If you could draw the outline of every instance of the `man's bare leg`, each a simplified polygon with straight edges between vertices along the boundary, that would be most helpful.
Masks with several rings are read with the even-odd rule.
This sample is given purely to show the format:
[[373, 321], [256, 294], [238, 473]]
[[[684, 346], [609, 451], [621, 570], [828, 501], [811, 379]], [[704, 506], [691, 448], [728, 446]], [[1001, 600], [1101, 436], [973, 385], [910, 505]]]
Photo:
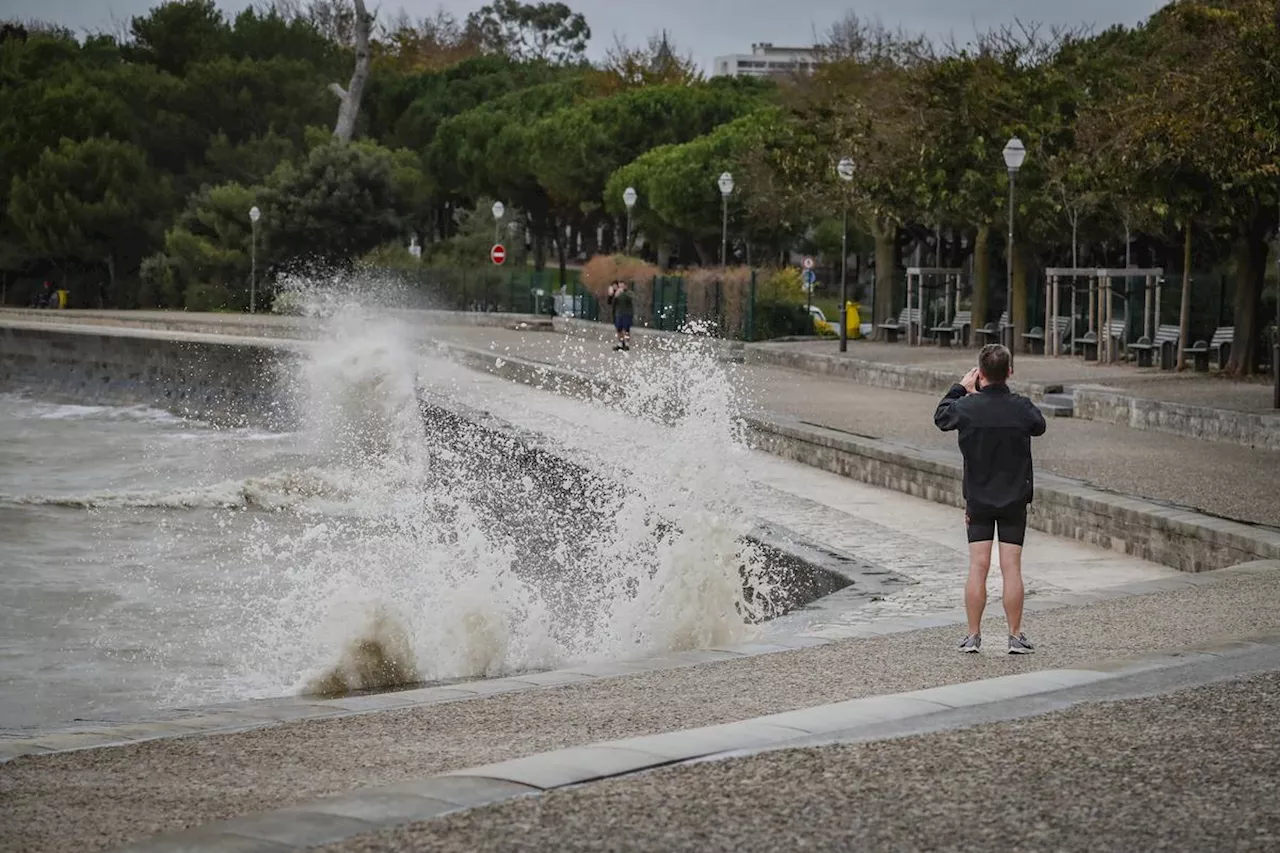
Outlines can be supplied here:
[[993, 542], [989, 541], [969, 543], [970, 562], [969, 575], [965, 590], [965, 603], [968, 622], [968, 636], [980, 635], [982, 618], [987, 600], [987, 580], [991, 562]]
[[1022, 575], [1022, 546], [1008, 544], [1001, 542], [999, 546], [999, 560], [1002, 578], [1002, 601], [1009, 627], [1009, 636], [1018, 637], [1021, 633], [1025, 593]]

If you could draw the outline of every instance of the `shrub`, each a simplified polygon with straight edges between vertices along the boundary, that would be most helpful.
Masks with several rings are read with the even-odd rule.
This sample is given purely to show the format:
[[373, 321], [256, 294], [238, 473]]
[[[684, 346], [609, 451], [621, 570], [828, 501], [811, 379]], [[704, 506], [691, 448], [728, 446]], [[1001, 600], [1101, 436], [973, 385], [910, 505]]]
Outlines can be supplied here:
[[140, 280], [137, 302], [138, 306], [144, 308], [173, 308], [179, 303], [178, 289], [173, 268], [167, 257], [161, 252], [144, 259], [139, 272]]
[[232, 297], [229, 289], [222, 285], [202, 283], [196, 283], [187, 287], [184, 296], [184, 308], [189, 311], [222, 311], [231, 308]]
[[745, 266], [724, 268], [695, 268], [683, 272], [687, 290], [688, 316], [690, 320], [701, 319], [717, 321], [724, 335], [730, 337], [741, 337], [745, 333], [751, 290], [752, 270]]
[[639, 325], [650, 325], [653, 320], [653, 279], [662, 272], [657, 267], [639, 259], [623, 255], [596, 255], [589, 260], [582, 269], [581, 278], [583, 285], [595, 298], [603, 310], [607, 303], [607, 291], [613, 281], [622, 280], [631, 283], [635, 305], [634, 324]]
[[806, 299], [801, 270], [795, 267], [785, 267], [780, 269], [761, 273], [758, 280], [757, 301], [802, 304]]
[[773, 338], [797, 336], [809, 336], [814, 334], [814, 323], [813, 318], [804, 305], [788, 301], [768, 300], [758, 300], [755, 307], [755, 340], [767, 340]]

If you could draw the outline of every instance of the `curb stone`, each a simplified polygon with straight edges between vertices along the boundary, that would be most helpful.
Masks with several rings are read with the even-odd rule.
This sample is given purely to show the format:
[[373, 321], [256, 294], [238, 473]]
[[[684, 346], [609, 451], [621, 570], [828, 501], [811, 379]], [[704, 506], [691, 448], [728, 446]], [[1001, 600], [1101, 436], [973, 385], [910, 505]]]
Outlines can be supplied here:
[[223, 853], [275, 853], [283, 845], [292, 848], [331, 843], [460, 811], [610, 778], [658, 769], [673, 764], [742, 755], [833, 735], [846, 737], [884, 723], [909, 723], [934, 715], [1056, 693], [1063, 690], [1223, 657], [1258, 646], [1280, 647], [1280, 633], [1162, 653], [1128, 661], [1107, 661], [1092, 667], [1030, 672], [891, 695], [867, 697], [717, 725], [566, 748], [512, 760], [458, 770], [424, 779], [362, 790], [283, 809], [219, 822], [114, 848], [115, 853]]
[[[310, 699], [301, 697], [252, 702], [216, 709], [195, 717], [101, 725], [89, 730], [50, 732], [23, 739], [0, 739], [0, 764], [21, 757], [124, 746], [154, 740], [243, 732], [295, 721], [344, 718], [390, 710], [482, 699], [494, 695], [676, 669], [821, 646], [847, 640], [868, 639], [965, 623], [966, 613], [960, 608], [950, 611], [877, 624], [824, 629], [821, 633], [797, 633], [734, 646], [669, 654], [638, 660], [586, 665], [553, 671], [440, 687], [433, 687], [333, 700]], [[1182, 575], [1052, 598], [1032, 598], [1026, 602], [1026, 612], [1042, 612], [1121, 598], [1167, 592], [1252, 575], [1280, 572], [1280, 561], [1259, 561], [1200, 575]]]

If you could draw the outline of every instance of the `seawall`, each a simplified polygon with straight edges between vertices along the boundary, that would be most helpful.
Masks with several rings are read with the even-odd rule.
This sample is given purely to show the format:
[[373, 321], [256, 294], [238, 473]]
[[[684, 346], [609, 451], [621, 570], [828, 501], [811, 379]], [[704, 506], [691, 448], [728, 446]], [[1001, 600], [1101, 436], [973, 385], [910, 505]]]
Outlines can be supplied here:
[[222, 425], [286, 428], [293, 422], [293, 403], [277, 379], [303, 356], [310, 343], [280, 338], [233, 337], [185, 332], [99, 327], [78, 324], [22, 323], [0, 321], [0, 391], [27, 391], [88, 403], [150, 405]]
[[[1215, 570], [1255, 560], [1280, 559], [1280, 530], [1219, 518], [1185, 508], [1106, 491], [1061, 477], [1038, 475], [1036, 502], [1027, 524], [1052, 535], [1079, 540], [1189, 572]], [[938, 452], [887, 440], [865, 438], [809, 424], [780, 415], [748, 418], [751, 442], [759, 450], [871, 484], [951, 506], [962, 507], [962, 465], [958, 452]], [[576, 396], [601, 390], [595, 379], [576, 372], [469, 347], [441, 345], [457, 362], [510, 380]]]
[[[219, 335], [50, 323], [22, 323], [0, 320], [0, 390], [31, 390], [89, 402], [150, 404], [213, 422], [287, 427], [293, 420], [292, 402], [277, 379], [314, 343], [286, 338]], [[1037, 480], [1037, 501], [1028, 523], [1037, 530], [1098, 545], [1189, 572], [1212, 570], [1255, 560], [1280, 559], [1280, 530], [1205, 515], [1193, 510], [1101, 490], [1063, 478], [1044, 474]], [[754, 446], [779, 456], [875, 485], [953, 506], [962, 505], [959, 454], [929, 451], [903, 444], [860, 437], [774, 415], [748, 421]], [[598, 379], [569, 370], [454, 344], [437, 344], [442, 353], [465, 366], [574, 397], [595, 396], [602, 392]]]

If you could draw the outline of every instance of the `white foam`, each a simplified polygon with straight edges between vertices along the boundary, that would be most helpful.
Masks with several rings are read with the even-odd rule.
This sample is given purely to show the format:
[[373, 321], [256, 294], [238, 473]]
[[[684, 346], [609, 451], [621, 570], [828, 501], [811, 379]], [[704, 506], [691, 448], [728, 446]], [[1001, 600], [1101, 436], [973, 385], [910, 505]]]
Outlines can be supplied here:
[[[212, 627], [206, 642], [226, 645], [234, 668], [232, 694], [240, 696], [303, 690], [337, 674], [342, 682], [360, 686], [353, 649], [403, 644], [417, 680], [497, 675], [582, 661], [624, 658], [731, 642], [749, 637], [740, 566], [759, 564], [740, 536], [746, 526], [734, 510], [739, 445], [732, 384], [712, 355], [696, 346], [672, 349], [663, 369], [620, 385], [609, 403], [640, 416], [660, 410], [667, 425], [636, 424], [671, 431], [662, 452], [618, 466], [625, 490], [605, 482], [572, 482], [573, 501], [555, 512], [596, 511], [597, 526], [584, 535], [569, 524], [537, 555], [522, 554], [522, 529], [556, 530], [556, 518], [546, 518], [556, 486], [529, 478], [494, 484], [481, 468], [459, 479], [441, 442], [425, 432], [416, 397], [414, 374], [440, 367], [417, 353], [418, 334], [387, 312], [332, 298], [323, 306], [329, 335], [309, 361], [294, 387], [307, 421], [298, 439], [317, 466], [310, 473], [331, 510], [288, 533], [264, 518], [243, 542], [244, 560], [256, 568], [227, 625]], [[268, 476], [266, 490], [289, 512], [316, 507], [317, 495], [304, 488], [284, 490]], [[516, 490], [521, 500], [495, 523], [483, 509], [494, 490]], [[250, 491], [243, 487], [223, 495], [231, 506], [244, 504]], [[648, 453], [619, 438], [616, 454]], [[302, 498], [293, 503], [278, 498], [282, 491]]]

